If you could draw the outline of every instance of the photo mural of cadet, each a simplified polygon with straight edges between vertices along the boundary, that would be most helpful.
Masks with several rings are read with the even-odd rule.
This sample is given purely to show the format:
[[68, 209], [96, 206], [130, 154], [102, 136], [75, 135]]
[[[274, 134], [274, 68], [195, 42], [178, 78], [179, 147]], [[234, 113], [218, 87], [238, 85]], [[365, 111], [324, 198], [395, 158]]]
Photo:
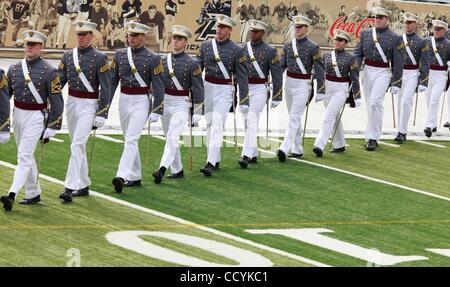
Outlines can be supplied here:
[[9, 10], [9, 16], [10, 22], [13, 28], [11, 36], [12, 42], [16, 42], [18, 34], [21, 28], [31, 29], [33, 25], [30, 20], [31, 16], [30, 5], [28, 1], [20, 0], [12, 0], [10, 7], [6, 8]]
[[73, 21], [77, 18], [79, 9], [79, 4], [78, 0], [58, 0], [57, 11], [59, 15], [58, 20], [57, 29], [57, 33], [56, 48], [59, 48], [61, 43], [61, 39], [63, 39], [62, 48], [66, 50], [69, 33], [70, 28]]
[[163, 14], [159, 11], [157, 9], [156, 5], [152, 4], [148, 6], [148, 10], [142, 13], [139, 17], [139, 22], [148, 26], [152, 29], [150, 31], [146, 37], [146, 46], [156, 51], [160, 51], [163, 47], [164, 41], [165, 18]]

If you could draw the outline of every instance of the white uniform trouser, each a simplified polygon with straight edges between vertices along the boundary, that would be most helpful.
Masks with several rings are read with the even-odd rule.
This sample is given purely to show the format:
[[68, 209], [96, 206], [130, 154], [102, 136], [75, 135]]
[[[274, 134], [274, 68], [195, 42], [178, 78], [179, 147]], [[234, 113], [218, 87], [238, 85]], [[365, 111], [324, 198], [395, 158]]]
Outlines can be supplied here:
[[425, 127], [432, 128], [437, 127], [437, 121], [441, 96], [443, 95], [445, 89], [447, 78], [447, 71], [438, 71], [430, 69], [428, 87], [426, 92], [427, 98], [428, 113]]
[[290, 151], [296, 154], [303, 154], [302, 135], [303, 128], [301, 119], [305, 110], [309, 98], [311, 86], [311, 80], [295, 79], [287, 76], [285, 83], [285, 93], [287, 106], [289, 114], [289, 123], [285, 135], [285, 139], [279, 149], [286, 153]]
[[388, 68], [381, 68], [365, 65], [364, 72], [363, 86], [366, 104], [368, 111], [368, 119], [366, 132], [365, 136], [366, 140], [372, 139], [379, 140], [382, 132], [382, 125], [384, 109], [384, 102], [385, 94], [390, 84], [391, 78], [392, 76]]
[[67, 122], [71, 144], [71, 153], [65, 180], [65, 187], [74, 190], [82, 189], [90, 185], [91, 183], [88, 173], [88, 164], [86, 154], [86, 145], [90, 135], [95, 117], [98, 104], [96, 99], [86, 99], [69, 96], [67, 100]]
[[221, 85], [215, 84], [205, 81], [204, 87], [205, 101], [205, 115], [207, 126], [207, 142], [208, 152], [207, 161], [214, 165], [221, 160], [220, 151], [223, 139], [223, 132], [227, 117], [228, 114], [233, 102], [232, 89], [232, 85]]
[[244, 146], [241, 155], [246, 156], [250, 158], [258, 156], [257, 135], [260, 114], [263, 110], [267, 100], [267, 89], [265, 84], [249, 84], [249, 110], [247, 114], [246, 123], [246, 131], [245, 135]]
[[72, 21], [69, 14], [65, 14], [63, 15], [59, 15], [57, 29], [57, 44], [60, 44], [60, 41], [63, 36], [63, 44], [67, 44], [68, 36], [69, 36], [69, 32]]
[[25, 190], [25, 198], [28, 199], [35, 197], [41, 193], [41, 189], [37, 180], [38, 172], [34, 154], [35, 150], [44, 128], [44, 117], [41, 111], [31, 111], [14, 108], [14, 118], [13, 125], [15, 138], [18, 149], [18, 164], [14, 174], [14, 179], [9, 191], [11, 193], [18, 194], [23, 186]]
[[[326, 85], [327, 96], [324, 102], [326, 109], [322, 126], [318, 135], [315, 141], [314, 146], [319, 148], [323, 150], [327, 143], [329, 137], [335, 132], [334, 138], [332, 144], [334, 148], [340, 148], [345, 147], [345, 139], [344, 130], [342, 122], [342, 118], [339, 122], [340, 113], [347, 100], [349, 91], [349, 84], [345, 83], [331, 82], [327, 80]], [[335, 125], [339, 121], [337, 128]]]
[[116, 177], [117, 176], [129, 181], [134, 181], [141, 180], [142, 177], [141, 172], [141, 163], [139, 151], [139, 140], [140, 138], [149, 114], [149, 110], [150, 102], [148, 94], [136, 95], [130, 95], [121, 93], [119, 104], [119, 111], [121, 127], [123, 132], [125, 142]]
[[406, 134], [408, 130], [408, 124], [411, 113], [413, 107], [415, 92], [418, 84], [419, 74], [419, 70], [408, 70], [404, 69], [403, 72], [401, 89], [398, 95], [398, 100], [397, 104], [398, 108], [398, 128], [399, 133]]
[[186, 96], [174, 96], [166, 94], [164, 98], [164, 110], [162, 120], [163, 129], [166, 137], [166, 142], [163, 155], [160, 163], [160, 167], [163, 166], [171, 169], [172, 174], [178, 173], [183, 169], [180, 152], [180, 136], [189, 118], [189, 98]]

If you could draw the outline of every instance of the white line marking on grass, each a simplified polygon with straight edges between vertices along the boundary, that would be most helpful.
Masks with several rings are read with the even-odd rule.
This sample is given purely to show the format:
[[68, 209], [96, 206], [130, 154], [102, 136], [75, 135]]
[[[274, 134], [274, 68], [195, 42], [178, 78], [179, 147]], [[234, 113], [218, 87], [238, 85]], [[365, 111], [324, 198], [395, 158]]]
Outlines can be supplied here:
[[426, 249], [427, 251], [440, 255], [448, 257], [450, 257], [450, 249]]
[[98, 135], [97, 133], [96, 138], [97, 138], [107, 141], [113, 142], [116, 143], [121, 143], [121, 144], [125, 142], [122, 140], [121, 140], [107, 136], [103, 135]]
[[[150, 135], [153, 137], [161, 140], [166, 141], [166, 138], [164, 136], [154, 135]], [[185, 141], [179, 140], [179, 144], [182, 145], [183, 145], [186, 143], [184, 142]]]
[[[147, 213], [155, 216], [175, 222], [180, 224], [187, 225], [200, 230], [232, 240], [238, 242], [246, 244], [259, 249], [263, 250], [308, 264], [319, 267], [332, 267], [320, 262], [290, 253], [274, 248], [262, 244], [230, 234], [211, 228], [194, 223], [175, 216], [170, 215], [134, 204], [97, 192], [90, 190], [90, 194], [96, 197], [104, 199], [114, 203]], [[54, 178], [41, 174], [40, 173], [39, 177], [50, 182], [64, 186], [64, 182]], [[16, 169], [15, 165], [0, 160], [0, 165], [13, 169]]]
[[50, 137], [50, 141], [53, 141], [59, 143], [64, 143], [64, 140], [58, 139], [59, 138]]
[[446, 148], [446, 146], [441, 145], [432, 143], [430, 142], [420, 140], [416, 140], [413, 142], [415, 142], [431, 146], [439, 148]]
[[378, 144], [386, 145], [387, 146], [392, 147], [399, 148], [400, 146], [396, 144], [389, 143], [382, 141], [378, 140]]
[[[360, 174], [329, 166], [313, 162], [300, 159], [292, 158], [287, 158], [287, 159], [296, 161], [323, 168], [350, 175], [371, 181], [384, 184], [402, 189], [420, 194], [440, 199], [450, 202], [450, 198], [417, 189], [402, 185], [375, 178]], [[259, 151], [267, 153], [273, 155], [276, 153], [258, 148]], [[225, 142], [235, 144], [232, 141], [224, 140]], [[242, 144], [238, 143], [238, 145], [242, 147]]]

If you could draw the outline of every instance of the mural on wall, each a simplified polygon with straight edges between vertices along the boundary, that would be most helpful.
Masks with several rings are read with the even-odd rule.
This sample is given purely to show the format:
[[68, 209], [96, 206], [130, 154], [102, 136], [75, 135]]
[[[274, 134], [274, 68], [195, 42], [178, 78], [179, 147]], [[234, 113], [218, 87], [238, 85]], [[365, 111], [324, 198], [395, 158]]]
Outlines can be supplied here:
[[450, 11], [450, 5], [431, 4], [418, 2], [375, 0], [343, 0], [331, 4], [329, 0], [288, 1], [284, 0], [133, 0], [0, 0], [0, 47], [22, 47], [21, 32], [27, 29], [37, 29], [48, 35], [47, 48], [65, 49], [76, 46], [72, 23], [77, 20], [89, 20], [97, 24], [95, 45], [104, 50], [110, 50], [126, 47], [126, 38], [125, 25], [130, 21], [139, 21], [153, 28], [146, 37], [146, 45], [156, 51], [168, 51], [170, 42], [170, 27], [174, 24], [180, 24], [188, 27], [195, 33], [188, 46], [188, 51], [195, 52], [202, 42], [215, 36], [216, 16], [223, 14], [233, 17], [239, 23], [232, 35], [233, 40], [243, 42], [248, 40], [248, 20], [257, 19], [269, 24], [271, 28], [266, 37], [271, 44], [280, 45], [292, 38], [294, 32], [290, 21], [295, 15], [304, 14], [313, 20], [310, 38], [322, 46], [330, 46], [335, 29], [341, 29], [350, 33], [357, 39], [361, 31], [371, 26], [373, 21], [368, 12], [371, 7], [380, 5], [389, 8], [393, 13], [390, 26], [398, 33], [402, 33], [402, 13], [408, 11], [418, 14], [422, 20], [419, 30], [420, 35], [429, 36], [432, 32], [431, 19], [440, 19], [446, 21]]

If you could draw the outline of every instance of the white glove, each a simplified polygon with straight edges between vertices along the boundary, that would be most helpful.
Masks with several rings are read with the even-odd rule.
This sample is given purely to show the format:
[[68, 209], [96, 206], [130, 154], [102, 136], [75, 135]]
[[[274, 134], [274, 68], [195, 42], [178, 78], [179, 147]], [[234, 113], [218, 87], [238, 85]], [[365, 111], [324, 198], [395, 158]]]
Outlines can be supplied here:
[[395, 86], [392, 86], [391, 89], [391, 94], [393, 95], [397, 95], [399, 92], [400, 90], [401, 89]]
[[362, 105], [362, 101], [361, 98], [357, 98], [356, 100], [355, 98], [355, 107], [358, 108]]
[[423, 85], [419, 85], [418, 87], [418, 91], [419, 93], [424, 92], [427, 90], [427, 87]]
[[44, 131], [43, 135], [43, 139], [49, 139], [50, 137], [54, 137], [56, 134], [56, 130], [50, 128], [46, 128]]
[[271, 108], [275, 108], [281, 104], [281, 101], [274, 101], [274, 99], [271, 103]]
[[196, 124], [201, 120], [202, 116], [199, 114], [193, 114], [192, 119], [192, 123], [195, 124]]
[[104, 126], [105, 120], [107, 120], [103, 117], [96, 116], [94, 122], [93, 126], [96, 128], [102, 128], [100, 127]]
[[148, 120], [150, 123], [157, 122], [159, 119], [159, 115], [155, 113], [151, 113], [148, 118]]
[[315, 101], [316, 102], [318, 102], [324, 100], [326, 98], [326, 94], [320, 93], [321, 94], [316, 94]]
[[239, 108], [240, 108], [240, 112], [243, 113], [248, 113], [249, 107], [248, 105], [240, 105]]
[[8, 132], [0, 132], [0, 144], [4, 144], [8, 142], [10, 138], [10, 133]]

